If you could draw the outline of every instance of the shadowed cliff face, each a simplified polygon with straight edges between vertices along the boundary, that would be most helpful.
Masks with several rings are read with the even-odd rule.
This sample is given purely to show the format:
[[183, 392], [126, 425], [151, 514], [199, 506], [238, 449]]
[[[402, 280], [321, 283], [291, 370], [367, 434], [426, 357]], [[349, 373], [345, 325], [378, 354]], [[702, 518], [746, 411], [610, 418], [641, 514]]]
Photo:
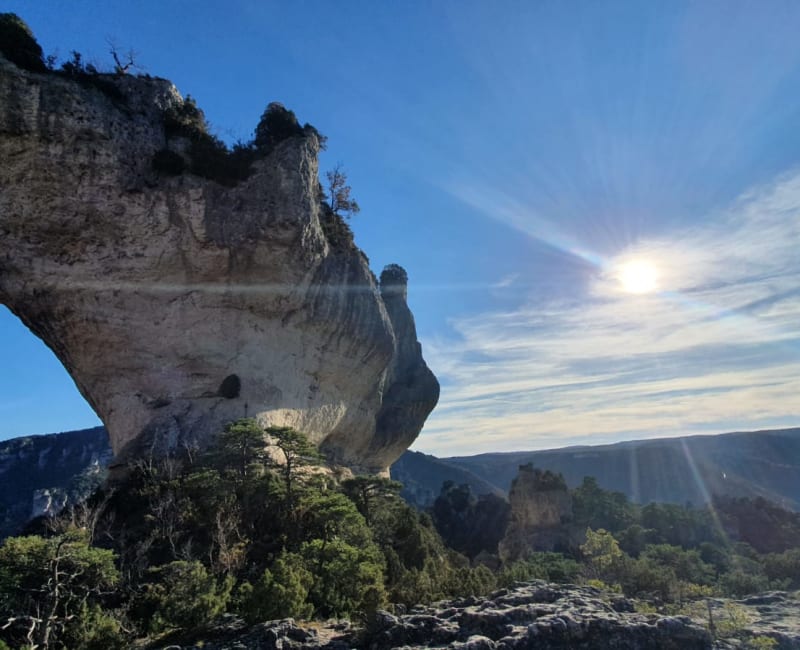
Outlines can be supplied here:
[[0, 57], [0, 297], [56, 354], [107, 427], [117, 457], [144, 452], [144, 448], [200, 443], [233, 419], [254, 415], [264, 424], [292, 426], [309, 434], [335, 461], [362, 471], [384, 471], [414, 440], [438, 398], [438, 383], [423, 361], [406, 300], [384, 299], [361, 251], [349, 244], [331, 245], [324, 233], [318, 193], [318, 140], [313, 133], [287, 139], [254, 165], [251, 176], [232, 188], [186, 173], [165, 178], [152, 171], [152, 155], [168, 146], [163, 123], [164, 110], [181, 99], [167, 80], [108, 77], [122, 93], [122, 100], [58, 76], [23, 72]]

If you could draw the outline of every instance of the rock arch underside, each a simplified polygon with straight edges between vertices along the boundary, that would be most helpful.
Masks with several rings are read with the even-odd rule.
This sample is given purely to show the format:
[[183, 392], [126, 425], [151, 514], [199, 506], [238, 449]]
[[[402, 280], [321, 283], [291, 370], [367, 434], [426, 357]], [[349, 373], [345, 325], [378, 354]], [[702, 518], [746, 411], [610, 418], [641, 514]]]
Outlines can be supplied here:
[[251, 176], [231, 187], [188, 173], [166, 176], [153, 171], [154, 154], [182, 143], [169, 141], [164, 125], [164, 111], [183, 100], [166, 79], [103, 76], [119, 90], [118, 97], [60, 75], [28, 73], [0, 57], [0, 299], [56, 354], [108, 430], [117, 460], [190, 442], [201, 444], [230, 421], [247, 415], [269, 424], [292, 426], [309, 434], [334, 463], [369, 472], [382, 472], [414, 441], [438, 399], [439, 384], [424, 362], [406, 297], [405, 275], [395, 268], [379, 282], [370, 270], [365, 256], [351, 243], [326, 236], [318, 179], [319, 140], [313, 132], [287, 139], [253, 164]]

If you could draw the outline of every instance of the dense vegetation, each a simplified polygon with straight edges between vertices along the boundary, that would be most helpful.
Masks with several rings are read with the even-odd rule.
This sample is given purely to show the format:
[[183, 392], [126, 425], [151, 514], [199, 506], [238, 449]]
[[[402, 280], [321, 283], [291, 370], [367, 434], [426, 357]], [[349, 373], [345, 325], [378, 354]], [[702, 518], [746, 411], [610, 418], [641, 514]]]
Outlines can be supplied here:
[[0, 549], [0, 615], [10, 623], [0, 630], [0, 637], [13, 647], [34, 643], [51, 647], [92, 648], [125, 647], [134, 636], [173, 634], [203, 626], [226, 611], [253, 622], [280, 617], [362, 616], [389, 602], [412, 604], [444, 597], [488, 591], [495, 579], [486, 567], [471, 568], [467, 559], [445, 547], [427, 515], [417, 512], [398, 498], [399, 484], [382, 478], [358, 476], [340, 479], [318, 466], [318, 454], [302, 433], [286, 428], [263, 429], [253, 420], [240, 420], [228, 426], [204, 454], [188, 449], [179, 457], [141, 461], [129, 467], [126, 478], [99, 492], [84, 507], [74, 508], [36, 534], [7, 539]]
[[[665, 604], [680, 603], [702, 596], [740, 596], [769, 589], [800, 589], [800, 514], [784, 510], [760, 498], [715, 498], [707, 508], [654, 503], [642, 506], [633, 503], [623, 494], [602, 489], [593, 477], [586, 477], [581, 485], [572, 491], [572, 520], [563, 524], [566, 536], [573, 544], [562, 553], [532, 552], [529, 558], [510, 563], [502, 568], [500, 576], [512, 576], [516, 579], [542, 578], [557, 581], [582, 579], [623, 592], [628, 596], [645, 598]], [[474, 560], [489, 564], [502, 565], [496, 556], [498, 536], [491, 528], [502, 515], [501, 507], [485, 508], [486, 496], [476, 499], [466, 485], [445, 484], [433, 508], [434, 522], [444, 537]]]
[[634, 505], [621, 494], [604, 490], [590, 477], [572, 492], [573, 518], [567, 525], [575, 545], [563, 553], [532, 552], [525, 559], [503, 563], [497, 556], [497, 546], [509, 520], [509, 505], [497, 496], [474, 497], [468, 487], [446, 482], [430, 515], [416, 511], [399, 498], [400, 483], [373, 476], [338, 477], [319, 465], [319, 455], [303, 434], [288, 428], [262, 428], [251, 418], [230, 423], [206, 452], [186, 448], [179, 457], [138, 461], [129, 467], [126, 476], [32, 534], [7, 539], [0, 549], [0, 615], [4, 622], [0, 638], [13, 647], [122, 648], [141, 636], [176, 638], [211, 623], [222, 614], [231, 613], [252, 622], [291, 616], [301, 618], [340, 616], [363, 619], [390, 603], [409, 605], [462, 595], [478, 595], [517, 581], [538, 578], [559, 582], [583, 581], [651, 601], [675, 612], [700, 597], [715, 595], [738, 596], [771, 588], [800, 588], [800, 517], [759, 500], [725, 499], [706, 509], [663, 504]]
[[[327, 138], [308, 123], [301, 125], [294, 112], [277, 102], [270, 103], [263, 112], [251, 140], [237, 143], [230, 147], [212, 132], [203, 112], [190, 95], [181, 101], [166, 108], [163, 117], [166, 147], [154, 152], [150, 161], [153, 172], [159, 177], [167, 178], [187, 172], [231, 188], [250, 177], [255, 162], [271, 155], [282, 142], [295, 138], [315, 138], [321, 148], [325, 150]], [[133, 51], [122, 57], [112, 43], [110, 51], [114, 64], [109, 72], [101, 71], [95, 64], [86, 62], [80, 52], [73, 51], [70, 58], [57, 67], [57, 57], [53, 55], [45, 57], [42, 48], [26, 23], [14, 13], [0, 13], [0, 53], [17, 66], [31, 72], [49, 74], [69, 78], [83, 86], [97, 89], [119, 107], [126, 111], [126, 98], [118, 81], [125, 75], [138, 68]], [[317, 183], [321, 223], [328, 240], [335, 249], [353, 250], [353, 234], [345, 219], [360, 211], [358, 204], [352, 197], [346, 173], [338, 163], [326, 176], [327, 188]]]

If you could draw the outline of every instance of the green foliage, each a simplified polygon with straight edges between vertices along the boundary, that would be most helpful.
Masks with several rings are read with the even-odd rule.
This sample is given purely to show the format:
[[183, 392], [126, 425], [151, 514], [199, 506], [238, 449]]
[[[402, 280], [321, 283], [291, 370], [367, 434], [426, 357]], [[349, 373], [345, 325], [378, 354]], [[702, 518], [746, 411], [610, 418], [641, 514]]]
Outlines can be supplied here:
[[0, 13], [0, 52], [10, 61], [19, 67], [34, 72], [46, 72], [47, 68], [44, 61], [42, 49], [36, 40], [32, 32], [26, 23], [14, 13]]
[[800, 589], [800, 548], [796, 548], [779, 553], [768, 554], [763, 559], [763, 566], [765, 575], [772, 581], [787, 580], [788, 582], [785, 588], [796, 589]]
[[748, 544], [760, 553], [779, 553], [798, 546], [800, 538], [800, 513], [789, 511], [761, 497], [751, 498], [715, 497], [712, 505], [724, 528], [735, 531], [737, 539]]
[[619, 492], [610, 492], [601, 488], [594, 477], [585, 477], [582, 484], [572, 492], [573, 512], [573, 520], [578, 525], [596, 529], [600, 528], [611, 531], [618, 531], [632, 525], [636, 518], [636, 509], [629, 501], [625, 495]]
[[367, 525], [371, 526], [377, 510], [396, 500], [402, 487], [401, 483], [382, 477], [361, 475], [342, 481], [342, 487], [347, 497], [351, 499], [365, 519]]
[[279, 450], [282, 457], [278, 470], [283, 479], [285, 492], [285, 505], [286, 511], [290, 516], [294, 514], [294, 503], [297, 484], [307, 475], [306, 467], [320, 463], [323, 458], [305, 434], [290, 427], [271, 426], [267, 428], [265, 432], [274, 446]]
[[301, 619], [308, 619], [313, 613], [313, 606], [307, 602], [310, 589], [315, 577], [307, 569], [303, 559], [300, 555], [283, 551], [270, 569], [266, 569], [258, 581], [252, 586], [246, 582], [239, 588], [240, 612], [248, 622], [255, 623], [262, 621], [291, 617]]
[[234, 581], [231, 577], [220, 580], [209, 574], [203, 564], [196, 561], [175, 561], [165, 565], [151, 569], [150, 576], [153, 581], [144, 585], [144, 590], [135, 609], [140, 621], [149, 622], [149, 631], [156, 632], [180, 628], [193, 629], [200, 628], [210, 623], [226, 609]]
[[586, 573], [589, 577], [606, 581], [610, 578], [616, 577], [618, 568], [624, 556], [616, 539], [610, 533], [603, 529], [594, 531], [590, 528], [586, 530], [586, 541], [579, 547], [584, 561]]
[[713, 583], [715, 578], [715, 570], [702, 560], [699, 552], [695, 550], [688, 550], [678, 547], [665, 544], [647, 546], [641, 555], [641, 559], [673, 570], [677, 579], [687, 582], [691, 582], [704, 585], [709, 585]]
[[7, 538], [0, 548], [0, 611], [6, 613], [9, 625], [5, 629], [6, 640], [14, 644], [24, 643], [45, 645], [78, 633], [74, 627], [79, 624], [76, 618], [84, 607], [94, 607], [120, 579], [114, 563], [114, 554], [110, 551], [91, 547], [84, 532], [74, 530], [64, 534], [49, 538], [34, 536]]
[[437, 529], [448, 546], [470, 558], [474, 558], [482, 553], [497, 554], [498, 545], [504, 534], [509, 521], [510, 507], [506, 500], [492, 494], [482, 495], [476, 499], [472, 494], [470, 486], [466, 484], [457, 486], [451, 481], [446, 481], [432, 508], [432, 516]]
[[251, 476], [262, 474], [268, 462], [268, 455], [266, 451], [267, 444], [265, 431], [255, 419], [245, 418], [229, 423], [217, 437], [215, 444], [209, 455], [212, 464], [223, 471], [232, 471], [240, 480], [244, 480]]
[[559, 553], [547, 552], [533, 553], [524, 560], [519, 560], [503, 568], [498, 577], [498, 585], [507, 586], [517, 582], [535, 579], [564, 583], [576, 582], [582, 570], [581, 566], [578, 562]]
[[[185, 138], [189, 140], [189, 171], [196, 175], [216, 181], [225, 186], [233, 186], [249, 177], [252, 164], [256, 158], [256, 152], [251, 144], [237, 143], [231, 151], [219, 138], [211, 134], [203, 112], [191, 96], [187, 95], [183, 101], [169, 106], [164, 113], [164, 125], [167, 138]], [[183, 170], [173, 156], [167, 157], [165, 153], [157, 152], [154, 156], [153, 165], [156, 170], [166, 174], [180, 174]]]
[[64, 646], [77, 650], [125, 650], [131, 647], [130, 640], [120, 624], [119, 620], [96, 604], [91, 606], [84, 604], [76, 618], [74, 624], [67, 629], [64, 638]]
[[304, 135], [304, 130], [300, 125], [294, 112], [285, 108], [280, 102], [273, 102], [268, 105], [255, 130], [255, 147], [258, 152], [268, 153], [279, 143], [287, 139]]
[[315, 577], [309, 596], [317, 612], [325, 616], [346, 616], [361, 611], [367, 611], [377, 608], [385, 599], [383, 584], [383, 572], [382, 559], [378, 550], [373, 544], [363, 547], [352, 546], [343, 540], [336, 538], [330, 540], [314, 539], [303, 544], [300, 553]]
[[665, 504], [651, 503], [641, 509], [640, 519], [639, 523], [645, 528], [653, 531], [650, 536], [652, 543], [664, 543], [687, 548], [694, 548], [707, 541], [716, 544], [724, 544], [724, 538], [711, 513], [705, 509], [697, 509], [671, 504]]

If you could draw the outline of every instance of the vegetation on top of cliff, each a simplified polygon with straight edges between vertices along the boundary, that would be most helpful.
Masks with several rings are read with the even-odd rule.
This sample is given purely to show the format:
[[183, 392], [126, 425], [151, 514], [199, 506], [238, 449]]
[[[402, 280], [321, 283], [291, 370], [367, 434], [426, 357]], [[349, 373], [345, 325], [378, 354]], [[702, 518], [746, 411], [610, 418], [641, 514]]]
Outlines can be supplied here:
[[47, 68], [43, 55], [43, 51], [27, 24], [14, 13], [0, 13], [0, 52], [10, 61], [19, 67], [34, 72], [46, 72]]
[[[294, 112], [277, 102], [269, 103], [260, 119], [251, 141], [235, 143], [230, 149], [219, 137], [212, 134], [202, 111], [190, 95], [182, 101], [167, 108], [164, 113], [164, 126], [169, 146], [154, 153], [151, 163], [154, 171], [165, 176], [177, 176], [187, 171], [225, 186], [234, 186], [250, 177], [254, 161], [269, 155], [280, 143], [290, 138], [315, 136], [321, 148], [325, 149], [327, 138], [308, 122], [301, 126]], [[121, 58], [115, 45], [110, 44], [110, 52], [114, 61], [113, 74], [102, 73], [94, 64], [85, 62], [80, 52], [72, 51], [72, 57], [55, 70], [56, 56], [44, 57], [42, 49], [27, 24], [14, 13], [1, 13], [0, 18], [0, 52], [18, 67], [34, 72], [57, 74], [68, 77], [84, 86], [96, 88], [119, 104], [124, 104], [125, 96], [114, 80], [136, 67], [133, 51]], [[351, 249], [353, 245], [352, 231], [344, 220], [359, 211], [358, 203], [351, 197], [351, 190], [342, 166], [338, 165], [326, 174], [329, 196], [320, 188], [319, 192], [323, 229], [333, 248]], [[188, 141], [188, 147], [171, 147], [168, 140], [182, 138]]]
[[520, 466], [518, 478], [525, 477], [526, 483], [531, 483], [534, 489], [541, 491], [556, 490], [567, 491], [567, 486], [566, 482], [561, 474], [550, 470], [543, 470], [539, 468], [535, 468], [531, 462]]

